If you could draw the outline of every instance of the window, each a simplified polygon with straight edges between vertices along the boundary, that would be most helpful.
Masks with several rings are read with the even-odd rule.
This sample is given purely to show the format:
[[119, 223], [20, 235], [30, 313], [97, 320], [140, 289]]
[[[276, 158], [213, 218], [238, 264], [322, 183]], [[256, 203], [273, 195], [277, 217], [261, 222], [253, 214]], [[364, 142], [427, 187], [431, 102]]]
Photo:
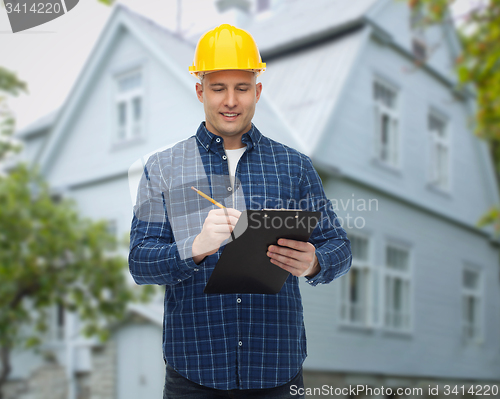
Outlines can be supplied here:
[[449, 157], [449, 139], [445, 121], [436, 115], [431, 113], [428, 118], [428, 127], [430, 138], [430, 181], [432, 185], [444, 190], [449, 190]]
[[391, 244], [386, 247], [385, 279], [384, 282], [385, 287], [384, 292], [385, 300], [384, 319], [384, 323], [387, 328], [393, 330], [406, 331], [410, 329], [410, 276], [409, 251], [403, 248], [397, 247]]
[[49, 341], [55, 343], [65, 340], [66, 311], [62, 305], [63, 304], [58, 303], [48, 309], [47, 318], [47, 334], [46, 336]]
[[349, 234], [349, 238], [351, 243], [352, 259], [351, 271], [341, 278], [341, 304], [340, 315], [341, 319], [344, 323], [364, 326], [369, 324], [369, 309], [370, 287], [371, 276], [369, 266], [369, 240], [365, 237]]
[[480, 325], [481, 325], [480, 311], [481, 307], [481, 288], [480, 275], [478, 271], [470, 269], [464, 269], [462, 276], [462, 312], [463, 336], [466, 341], [477, 341], [480, 339], [481, 331]]
[[375, 157], [383, 163], [394, 167], [398, 167], [399, 159], [399, 140], [397, 106], [397, 95], [396, 91], [387, 85], [377, 80], [374, 84], [375, 118], [375, 125], [376, 129], [375, 136]]
[[65, 311], [64, 307], [60, 304], [58, 304], [56, 310], [57, 315], [56, 320], [57, 320], [56, 325], [57, 325], [56, 329], [56, 333], [57, 339], [62, 340], [64, 340], [65, 330]]
[[143, 108], [143, 98], [142, 75], [141, 70], [136, 70], [119, 76], [116, 80], [116, 129], [117, 141], [126, 141], [141, 136], [142, 132]]

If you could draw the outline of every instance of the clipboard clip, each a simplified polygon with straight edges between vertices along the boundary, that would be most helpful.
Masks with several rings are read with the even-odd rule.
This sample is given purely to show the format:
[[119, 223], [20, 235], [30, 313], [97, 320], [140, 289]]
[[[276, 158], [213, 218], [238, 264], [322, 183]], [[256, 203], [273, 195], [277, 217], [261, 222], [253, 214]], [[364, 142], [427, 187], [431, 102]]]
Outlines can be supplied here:
[[280, 209], [276, 208], [262, 208], [263, 211], [273, 211], [277, 210], [294, 211], [304, 211], [301, 209], [295, 209], [279, 208]]
[[[297, 212], [300, 211], [304, 211], [301, 209], [295, 209], [279, 208], [281, 209], [275, 208], [262, 208], [262, 211], [277, 211], [275, 210], [282, 211], [293, 211]], [[267, 213], [266, 212], [263, 216], [264, 218], [268, 218], [269, 217]], [[295, 218], [298, 218], [298, 215], [295, 215]]]

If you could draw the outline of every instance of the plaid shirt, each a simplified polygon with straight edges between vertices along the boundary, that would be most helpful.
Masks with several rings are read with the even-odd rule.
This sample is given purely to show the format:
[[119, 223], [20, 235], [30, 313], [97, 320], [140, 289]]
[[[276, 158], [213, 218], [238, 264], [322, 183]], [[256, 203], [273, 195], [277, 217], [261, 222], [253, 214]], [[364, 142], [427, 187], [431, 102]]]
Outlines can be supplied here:
[[202, 121], [196, 134], [168, 149], [154, 154], [147, 161], [139, 188], [132, 221], [129, 260], [130, 271], [136, 283], [165, 285], [163, 341], [163, 359], [183, 376], [201, 385], [223, 390], [269, 388], [287, 383], [297, 374], [306, 356], [306, 340], [298, 278], [290, 274], [279, 294], [204, 294], [203, 290], [224, 247], [225, 242], [214, 255], [207, 256], [198, 266], [192, 259], [191, 249], [195, 236], [200, 233], [205, 217], [215, 206], [189, 189], [193, 185], [223, 204], [240, 210], [270, 208], [297, 208], [321, 211], [322, 219], [311, 235], [310, 241], [315, 247], [321, 271], [312, 278], [306, 278], [307, 283], [313, 286], [327, 283], [348, 272], [351, 264], [350, 243], [333, 210], [332, 204], [325, 196], [321, 181], [311, 162], [310, 158], [291, 148], [263, 136], [253, 124], [250, 130], [241, 137], [246, 149], [239, 161], [236, 172], [234, 189], [229, 182], [229, 171], [222, 138], [208, 131]]

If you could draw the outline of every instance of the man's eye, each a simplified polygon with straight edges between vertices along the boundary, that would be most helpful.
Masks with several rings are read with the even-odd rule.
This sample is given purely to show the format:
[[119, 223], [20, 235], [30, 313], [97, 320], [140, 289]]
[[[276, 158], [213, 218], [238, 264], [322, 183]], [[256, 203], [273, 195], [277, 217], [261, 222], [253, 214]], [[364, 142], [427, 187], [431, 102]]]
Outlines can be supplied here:
[[241, 91], [245, 92], [248, 90], [246, 89], [238, 89]]
[[215, 92], [219, 92], [223, 90], [221, 89], [214, 89]]

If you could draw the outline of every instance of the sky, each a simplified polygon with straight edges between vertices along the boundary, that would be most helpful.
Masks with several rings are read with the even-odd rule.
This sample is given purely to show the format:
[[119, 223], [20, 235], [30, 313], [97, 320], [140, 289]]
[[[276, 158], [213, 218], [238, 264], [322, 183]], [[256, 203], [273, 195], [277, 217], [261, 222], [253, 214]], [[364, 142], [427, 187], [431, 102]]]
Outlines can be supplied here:
[[[98, 40], [112, 9], [94, 0], [80, 0], [76, 7], [57, 19], [22, 32], [12, 33], [6, 10], [0, 0], [0, 65], [17, 73], [19, 79], [27, 82], [29, 93], [9, 98], [9, 105], [16, 118], [16, 128], [20, 130], [40, 118], [58, 108], [64, 103]], [[222, 22], [221, 17], [218, 13], [212, 0], [181, 0], [182, 17], [181, 26], [187, 36], [203, 32]], [[177, 5], [180, 0], [120, 0], [116, 2], [122, 4], [174, 31], [177, 27]], [[456, 0], [452, 11], [454, 15], [463, 15], [473, 6], [482, 0]]]
[[[65, 101], [98, 39], [113, 9], [94, 0], [80, 0], [76, 7], [63, 16], [39, 26], [13, 34], [9, 22], [6, 10], [0, 3], [0, 65], [17, 73], [18, 77], [28, 83], [29, 94], [10, 98], [9, 106], [16, 116], [16, 129], [21, 129], [35, 120], [60, 107]], [[118, 2], [171, 29], [176, 31], [177, 9], [177, 0], [120, 0]], [[182, 0], [183, 9], [195, 10], [189, 13], [185, 11], [182, 26], [190, 35], [198, 31], [203, 32], [211, 28], [209, 21], [217, 18], [218, 14], [212, 2], [205, 0]]]

